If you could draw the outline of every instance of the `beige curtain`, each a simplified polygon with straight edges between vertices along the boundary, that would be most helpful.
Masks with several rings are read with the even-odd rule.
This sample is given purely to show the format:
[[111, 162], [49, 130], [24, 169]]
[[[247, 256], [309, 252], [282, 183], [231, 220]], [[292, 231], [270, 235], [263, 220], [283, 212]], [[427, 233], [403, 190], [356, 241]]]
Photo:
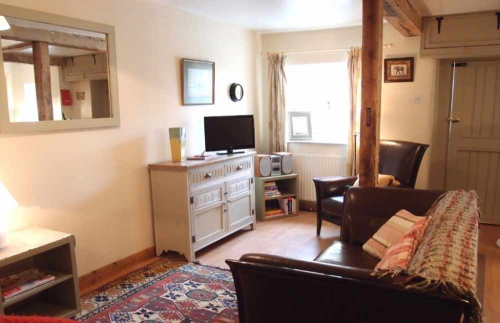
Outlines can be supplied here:
[[285, 95], [286, 77], [284, 68], [287, 57], [286, 55], [273, 53], [269, 53], [267, 56], [268, 60], [269, 72], [270, 98], [270, 120], [269, 124], [270, 136], [270, 153], [275, 152], [282, 152], [286, 151], [285, 127], [286, 121], [286, 104]]
[[357, 147], [356, 141], [359, 145], [359, 137], [360, 107], [360, 92], [361, 64], [361, 49], [357, 47], [351, 47], [348, 52], [348, 73], [350, 97], [350, 124], [349, 131], [348, 150], [347, 171], [347, 175], [352, 176], [357, 175], [357, 163], [358, 155], [356, 151]]

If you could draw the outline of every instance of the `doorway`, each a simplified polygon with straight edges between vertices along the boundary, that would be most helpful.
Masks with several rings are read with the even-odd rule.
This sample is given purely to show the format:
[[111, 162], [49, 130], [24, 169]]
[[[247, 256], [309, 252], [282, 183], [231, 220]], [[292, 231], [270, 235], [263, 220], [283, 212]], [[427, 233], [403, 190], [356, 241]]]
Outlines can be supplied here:
[[444, 60], [440, 62], [438, 71], [437, 100], [434, 123], [430, 181], [431, 188], [450, 190], [463, 189], [476, 191], [480, 199], [481, 215], [481, 223], [500, 224], [500, 60], [487, 60], [470, 61], [458, 60]]

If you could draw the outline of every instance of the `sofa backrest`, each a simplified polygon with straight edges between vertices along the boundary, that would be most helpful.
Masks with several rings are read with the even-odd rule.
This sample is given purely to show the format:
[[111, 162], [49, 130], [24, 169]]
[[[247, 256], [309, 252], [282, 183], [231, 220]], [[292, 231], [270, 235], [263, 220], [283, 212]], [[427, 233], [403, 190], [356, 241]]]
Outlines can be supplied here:
[[439, 196], [445, 192], [440, 191], [412, 189], [390, 188], [356, 187], [351, 187], [346, 193], [344, 200], [343, 220], [341, 230], [341, 241], [358, 245], [362, 245], [391, 217], [401, 210], [404, 209], [418, 216], [424, 216]]

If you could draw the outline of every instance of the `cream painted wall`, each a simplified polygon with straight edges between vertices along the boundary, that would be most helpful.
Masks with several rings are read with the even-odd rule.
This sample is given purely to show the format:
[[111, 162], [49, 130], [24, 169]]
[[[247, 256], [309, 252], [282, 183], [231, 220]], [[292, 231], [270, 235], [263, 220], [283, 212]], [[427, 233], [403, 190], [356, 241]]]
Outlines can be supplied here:
[[[406, 38], [402, 36], [390, 24], [384, 24], [384, 43], [391, 43], [393, 48], [384, 48], [384, 58], [415, 56], [415, 81], [411, 83], [383, 83], [382, 90], [381, 139], [395, 139], [420, 142], [430, 144], [431, 138], [434, 82], [435, 74], [435, 59], [419, 57], [420, 37]], [[300, 32], [265, 34], [260, 35], [261, 52], [284, 52], [307, 51], [348, 48], [352, 46], [361, 46], [362, 32], [362, 27], [352, 27], [348, 28]], [[269, 133], [266, 126], [269, 120], [269, 105], [267, 83], [267, 62], [265, 56], [261, 56], [260, 61], [261, 70], [259, 82], [262, 88], [262, 104], [260, 109], [262, 129], [260, 146], [263, 151], [267, 151], [269, 146], [267, 140]], [[299, 146], [292, 144], [289, 149], [295, 152], [319, 153], [342, 152], [336, 144], [328, 148], [323, 145], [309, 145], [303, 144]], [[416, 186], [420, 188], [426, 188], [428, 182], [430, 151], [427, 151], [421, 166]], [[416, 104], [412, 103], [414, 98], [419, 99], [420, 103]], [[295, 55], [289, 54], [290, 59]]]
[[[255, 33], [171, 7], [155, 0], [63, 0], [1, 0], [0, 2], [116, 26], [121, 128], [33, 135], [0, 135], [0, 179], [22, 206], [9, 219], [9, 230], [34, 225], [75, 234], [77, 242], [77, 258], [79, 274], [84, 274], [154, 245], [147, 164], [170, 158], [168, 135], [168, 127], [187, 127], [187, 150], [189, 154], [199, 153], [204, 149], [203, 132], [203, 116], [254, 113], [257, 100], [255, 83], [257, 42]], [[183, 57], [214, 61], [216, 65], [216, 106], [181, 107], [180, 61]], [[246, 97], [239, 103], [231, 102], [227, 91], [232, 82], [242, 83]]]
[[[67, 82], [71, 95], [72, 105], [63, 107], [63, 111], [64, 111], [67, 118], [80, 119], [92, 119], [92, 100], [91, 85], [90, 80], [82, 80], [78, 81]], [[85, 100], [77, 100], [77, 92], [85, 92]]]

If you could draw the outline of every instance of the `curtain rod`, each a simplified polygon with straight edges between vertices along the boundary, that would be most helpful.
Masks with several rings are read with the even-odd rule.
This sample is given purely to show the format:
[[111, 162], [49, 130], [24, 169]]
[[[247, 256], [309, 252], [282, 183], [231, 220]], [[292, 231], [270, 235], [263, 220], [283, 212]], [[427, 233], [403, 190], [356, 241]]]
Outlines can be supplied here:
[[[347, 51], [350, 49], [348, 48], [340, 48], [336, 49], [331, 49], [319, 50], [301, 51], [279, 52], [285, 54], [302, 54], [313, 53], [328, 52], [343, 51]], [[268, 53], [262, 53], [259, 55], [264, 56], [271, 52], [266, 52]]]

